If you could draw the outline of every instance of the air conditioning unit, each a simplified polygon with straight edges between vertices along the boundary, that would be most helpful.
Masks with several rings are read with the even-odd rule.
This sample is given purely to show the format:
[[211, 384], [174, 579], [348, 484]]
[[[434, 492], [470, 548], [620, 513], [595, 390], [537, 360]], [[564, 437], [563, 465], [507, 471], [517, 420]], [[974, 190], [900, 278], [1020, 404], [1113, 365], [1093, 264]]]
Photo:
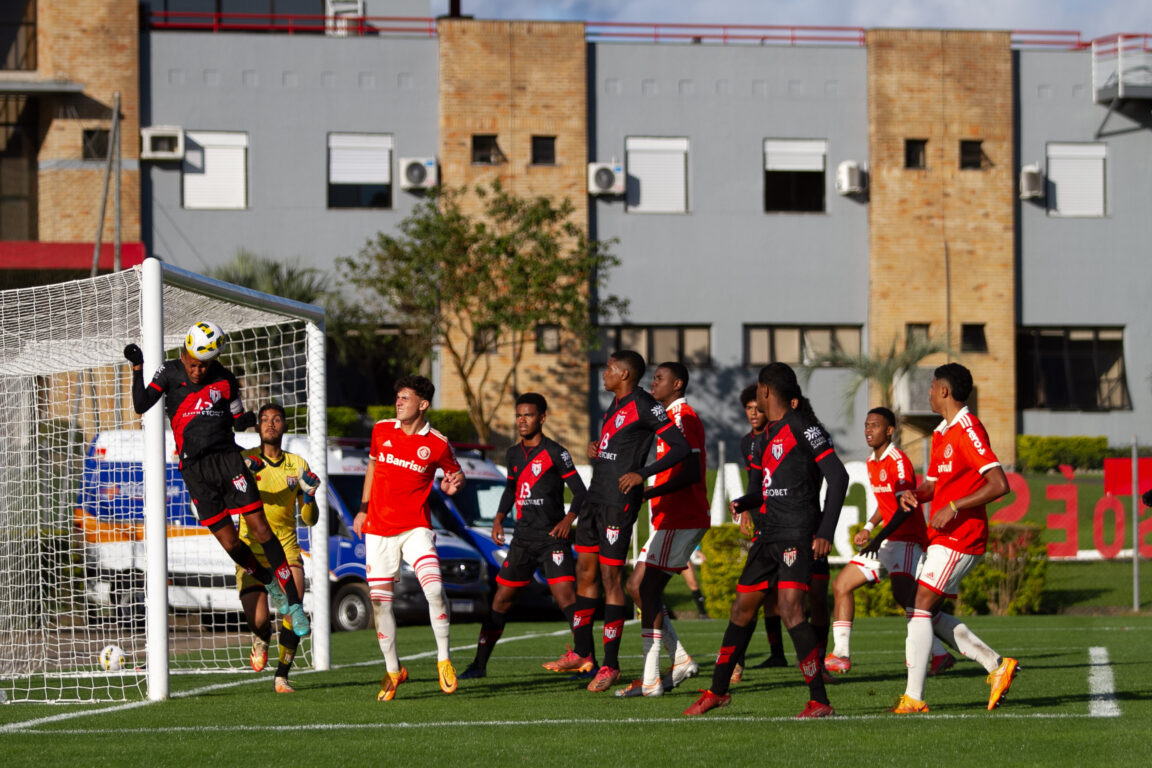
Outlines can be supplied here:
[[140, 156], [140, 160], [165, 161], [177, 161], [183, 159], [185, 150], [184, 133], [181, 127], [157, 125], [141, 128], [141, 134], [142, 146]]
[[1019, 196], [1021, 200], [1041, 198], [1044, 196], [1044, 188], [1045, 184], [1043, 175], [1038, 164], [1033, 164], [1022, 166], [1020, 174], [1020, 189]]
[[588, 192], [592, 195], [624, 195], [626, 180], [622, 163], [614, 160], [609, 163], [588, 163]]
[[864, 175], [859, 164], [855, 161], [848, 160], [840, 163], [837, 168], [835, 187], [838, 194], [843, 195], [859, 194], [864, 191]]
[[928, 396], [933, 377], [934, 368], [930, 367], [919, 366], [904, 374], [897, 377], [893, 387], [893, 403], [897, 411], [906, 415], [931, 415], [932, 411], [929, 405]]
[[399, 162], [400, 176], [400, 188], [404, 190], [421, 190], [433, 188], [439, 184], [437, 160], [433, 157], [425, 157], [423, 158], [400, 158]]

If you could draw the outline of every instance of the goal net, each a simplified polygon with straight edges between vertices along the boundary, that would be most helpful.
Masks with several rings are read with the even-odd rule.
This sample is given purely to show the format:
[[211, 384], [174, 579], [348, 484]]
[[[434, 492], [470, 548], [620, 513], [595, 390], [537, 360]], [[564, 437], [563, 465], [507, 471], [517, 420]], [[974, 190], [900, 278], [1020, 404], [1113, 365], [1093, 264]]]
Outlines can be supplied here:
[[[0, 292], [0, 692], [7, 700], [56, 702], [167, 697], [169, 673], [251, 672], [248, 656], [252, 638], [242, 615], [233, 563], [197, 518], [175, 462], [174, 445], [161, 402], [141, 419], [131, 408], [131, 371], [121, 352], [133, 341], [145, 348], [145, 382], [163, 357], [176, 357], [189, 325], [208, 318], [224, 328], [229, 340], [220, 360], [238, 376], [246, 409], [274, 401], [285, 407], [291, 438], [284, 448], [304, 454], [316, 473], [325, 479], [323, 310], [208, 279], [149, 259], [140, 267], [87, 280]], [[328, 665], [327, 577], [310, 586], [306, 606], [313, 615], [313, 636], [302, 642], [293, 666]], [[310, 583], [317, 566], [327, 575], [327, 546], [304, 560]], [[327, 541], [327, 504], [320, 493], [321, 522], [308, 532], [318, 541]], [[148, 453], [149, 431], [164, 432], [163, 460]], [[242, 447], [259, 444], [255, 431], [236, 435]], [[266, 676], [276, 667], [276, 630], [273, 634]], [[164, 478], [156, 489], [149, 498], [149, 476]], [[119, 653], [101, 653], [110, 645], [123, 650]]]

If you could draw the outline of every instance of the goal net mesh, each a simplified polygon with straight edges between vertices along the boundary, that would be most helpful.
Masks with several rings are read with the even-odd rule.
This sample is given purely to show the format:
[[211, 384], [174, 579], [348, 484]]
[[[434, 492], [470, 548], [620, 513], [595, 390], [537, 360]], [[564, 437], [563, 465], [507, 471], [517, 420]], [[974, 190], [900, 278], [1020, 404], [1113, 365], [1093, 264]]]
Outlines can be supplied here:
[[[58, 702], [141, 698], [145, 693], [145, 555], [141, 421], [131, 404], [131, 371], [123, 356], [124, 345], [141, 339], [141, 267], [92, 279], [0, 292], [0, 691], [8, 700]], [[251, 640], [237, 596], [235, 566], [212, 536], [198, 524], [175, 463], [171, 432], [166, 435], [167, 470], [169, 667], [172, 673], [248, 670]], [[287, 409], [288, 433], [307, 433], [308, 364], [305, 321], [166, 284], [163, 295], [166, 358], [176, 357], [188, 326], [205, 318], [222, 326], [229, 340], [220, 360], [237, 375], [246, 409], [275, 400]], [[123, 649], [125, 660], [120, 669], [106, 669], [99, 656], [109, 644]], [[296, 653], [296, 667], [311, 664], [307, 638]], [[278, 631], [274, 631], [266, 676], [276, 667]], [[259, 444], [255, 432], [236, 436], [243, 447]]]

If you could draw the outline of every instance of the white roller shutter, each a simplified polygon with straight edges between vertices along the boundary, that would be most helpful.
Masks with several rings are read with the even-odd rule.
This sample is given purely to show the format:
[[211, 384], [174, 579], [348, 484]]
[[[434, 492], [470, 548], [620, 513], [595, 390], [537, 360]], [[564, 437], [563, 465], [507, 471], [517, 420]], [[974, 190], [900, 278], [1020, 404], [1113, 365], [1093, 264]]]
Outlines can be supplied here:
[[654, 213], [687, 213], [687, 167], [689, 143], [688, 138], [657, 138], [639, 137], [626, 139], [628, 185], [627, 204], [629, 212]]
[[393, 146], [393, 139], [391, 135], [368, 134], [328, 134], [329, 162], [329, 182], [335, 184], [391, 184], [391, 158]]
[[1063, 216], [1100, 217], [1105, 216], [1105, 173], [1106, 145], [1101, 143], [1093, 144], [1084, 143], [1072, 144], [1049, 143], [1047, 148], [1048, 168], [1048, 180], [1054, 189], [1049, 201], [1050, 212]]
[[248, 138], [247, 133], [191, 131], [186, 133], [185, 157], [182, 165], [184, 209], [247, 209], [247, 156]]
[[814, 171], [821, 172], [825, 170], [825, 160], [827, 153], [827, 140], [802, 140], [768, 139], [764, 143], [765, 167], [766, 171]]

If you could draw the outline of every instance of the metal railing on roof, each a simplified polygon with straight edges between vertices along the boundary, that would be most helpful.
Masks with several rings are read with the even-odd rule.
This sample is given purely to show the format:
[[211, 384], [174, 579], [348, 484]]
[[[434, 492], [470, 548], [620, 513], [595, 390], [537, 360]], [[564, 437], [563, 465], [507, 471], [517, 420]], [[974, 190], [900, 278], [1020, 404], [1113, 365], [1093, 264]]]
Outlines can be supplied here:
[[1055, 30], [1013, 30], [1012, 34], [1012, 47], [1018, 49], [1043, 48], [1051, 49], [1055, 48], [1077, 50], [1090, 46], [1092, 42], [1083, 39], [1079, 31]]
[[585, 22], [587, 40], [594, 42], [619, 41], [633, 41], [770, 45], [823, 45], [834, 44], [861, 47], [865, 42], [865, 29], [857, 27], [820, 26], [747, 25], [617, 22]]
[[155, 11], [149, 16], [149, 27], [153, 30], [196, 31], [219, 33], [230, 32], [297, 34], [325, 34], [330, 36], [357, 37], [378, 35], [432, 37], [436, 36], [436, 20], [432, 18], [383, 16], [360, 16], [313, 14], [225, 13], [218, 12]]

